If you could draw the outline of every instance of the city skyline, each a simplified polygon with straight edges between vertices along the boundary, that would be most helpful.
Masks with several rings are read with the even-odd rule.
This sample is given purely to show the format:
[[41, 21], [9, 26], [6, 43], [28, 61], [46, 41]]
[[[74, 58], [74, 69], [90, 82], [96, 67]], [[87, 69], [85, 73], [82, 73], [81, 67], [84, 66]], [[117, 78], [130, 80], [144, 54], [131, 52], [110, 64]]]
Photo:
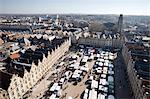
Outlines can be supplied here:
[[120, 0], [122, 1], [118, 0], [75, 0], [77, 1], [69, 0], [0, 0], [0, 14], [115, 14], [134, 15], [150, 15], [150, 1], [148, 0]]

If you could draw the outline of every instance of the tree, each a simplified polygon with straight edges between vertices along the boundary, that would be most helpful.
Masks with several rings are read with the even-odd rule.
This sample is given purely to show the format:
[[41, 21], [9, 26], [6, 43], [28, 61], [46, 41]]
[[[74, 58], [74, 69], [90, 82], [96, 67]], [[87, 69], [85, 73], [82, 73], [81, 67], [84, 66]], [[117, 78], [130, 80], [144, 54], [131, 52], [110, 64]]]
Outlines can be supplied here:
[[104, 29], [104, 25], [100, 23], [96, 22], [91, 22], [89, 25], [89, 31], [98, 32], [105, 30]]

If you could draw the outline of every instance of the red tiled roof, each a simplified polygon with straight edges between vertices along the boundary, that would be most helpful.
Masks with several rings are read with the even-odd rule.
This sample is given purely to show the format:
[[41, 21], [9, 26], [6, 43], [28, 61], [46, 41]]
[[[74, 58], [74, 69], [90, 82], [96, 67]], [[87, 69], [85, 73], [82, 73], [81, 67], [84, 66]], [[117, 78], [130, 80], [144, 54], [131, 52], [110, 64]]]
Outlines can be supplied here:
[[16, 53], [11, 55], [10, 56], [11, 59], [15, 59], [20, 57], [20, 54]]
[[0, 37], [0, 44], [1, 46], [4, 42]]

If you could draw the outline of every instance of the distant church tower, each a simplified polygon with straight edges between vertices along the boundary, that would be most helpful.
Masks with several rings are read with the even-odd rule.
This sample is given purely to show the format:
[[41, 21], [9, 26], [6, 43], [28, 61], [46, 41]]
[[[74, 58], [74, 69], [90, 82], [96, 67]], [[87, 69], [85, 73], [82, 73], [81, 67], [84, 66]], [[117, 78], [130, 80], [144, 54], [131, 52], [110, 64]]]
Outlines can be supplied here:
[[123, 21], [123, 16], [124, 15], [120, 14], [117, 26], [117, 32], [121, 34], [122, 33]]
[[119, 35], [120, 33], [120, 42], [122, 47], [125, 42], [125, 35], [124, 35], [122, 30], [123, 28], [123, 16], [124, 15], [120, 14], [117, 26], [117, 31]]
[[60, 25], [60, 19], [58, 14], [56, 18], [55, 24], [58, 26]]

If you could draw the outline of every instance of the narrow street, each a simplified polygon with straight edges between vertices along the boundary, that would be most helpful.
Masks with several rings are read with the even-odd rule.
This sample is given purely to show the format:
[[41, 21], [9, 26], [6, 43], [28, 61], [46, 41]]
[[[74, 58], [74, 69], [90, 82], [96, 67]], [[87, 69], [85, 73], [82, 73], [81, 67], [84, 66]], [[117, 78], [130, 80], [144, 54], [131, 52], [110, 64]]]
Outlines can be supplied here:
[[121, 54], [119, 51], [118, 56], [116, 60], [114, 60], [115, 70], [115, 87], [116, 99], [132, 99], [132, 97], [130, 93], [129, 85], [125, 77], [125, 72], [124, 68], [125, 70], [125, 65], [122, 58]]

